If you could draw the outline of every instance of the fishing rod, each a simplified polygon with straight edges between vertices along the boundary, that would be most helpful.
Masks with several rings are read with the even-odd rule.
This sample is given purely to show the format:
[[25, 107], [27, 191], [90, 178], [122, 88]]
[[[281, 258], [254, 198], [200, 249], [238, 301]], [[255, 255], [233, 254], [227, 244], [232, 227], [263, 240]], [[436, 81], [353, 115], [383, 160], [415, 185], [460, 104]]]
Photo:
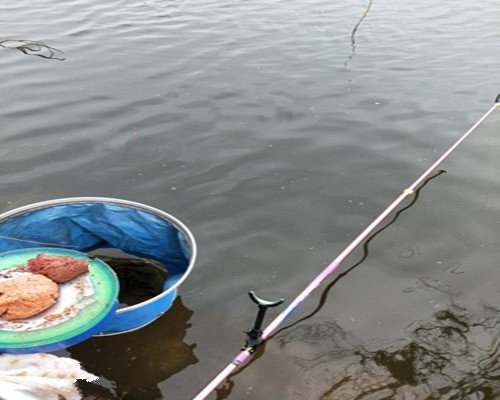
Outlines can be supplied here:
[[253, 292], [249, 292], [250, 299], [258, 305], [259, 310], [253, 328], [246, 332], [247, 337], [243, 347], [223, 370], [215, 377], [195, 396], [192, 400], [203, 400], [236, 369], [248, 360], [258, 347], [267, 340], [284, 321], [297, 310], [300, 305], [328, 276], [332, 274], [353, 251], [367, 240], [375, 229], [409, 196], [413, 195], [418, 187], [435, 171], [437, 167], [447, 159], [488, 117], [500, 104], [500, 94], [498, 94], [492, 107], [473, 125], [424, 172], [408, 187], [380, 214], [313, 280], [309, 284], [281, 313], [276, 316], [266, 328], [261, 329], [266, 311], [270, 308], [280, 305], [285, 300], [269, 301], [261, 299]]

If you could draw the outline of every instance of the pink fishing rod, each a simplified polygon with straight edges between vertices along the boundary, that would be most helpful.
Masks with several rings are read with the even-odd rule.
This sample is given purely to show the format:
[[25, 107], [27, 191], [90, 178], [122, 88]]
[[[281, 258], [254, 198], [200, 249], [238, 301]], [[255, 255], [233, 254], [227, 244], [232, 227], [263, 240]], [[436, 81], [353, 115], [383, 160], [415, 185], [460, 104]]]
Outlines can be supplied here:
[[260, 344], [267, 340], [288, 317], [293, 314], [300, 305], [328, 276], [332, 274], [353, 251], [365, 242], [380, 224], [409, 196], [414, 194], [416, 189], [436, 170], [438, 166], [446, 160], [467, 138], [500, 105], [500, 93], [496, 98], [493, 106], [473, 125], [445, 152], [424, 172], [407, 188], [367, 227], [308, 285], [265, 329], [261, 331], [261, 326], [267, 309], [281, 304], [283, 300], [271, 302], [260, 299], [252, 292], [249, 293], [250, 297], [260, 307], [255, 323], [254, 328], [247, 332], [247, 339], [245, 345], [241, 350], [221, 372], [215, 377], [192, 400], [203, 400], [236, 369], [248, 360]]

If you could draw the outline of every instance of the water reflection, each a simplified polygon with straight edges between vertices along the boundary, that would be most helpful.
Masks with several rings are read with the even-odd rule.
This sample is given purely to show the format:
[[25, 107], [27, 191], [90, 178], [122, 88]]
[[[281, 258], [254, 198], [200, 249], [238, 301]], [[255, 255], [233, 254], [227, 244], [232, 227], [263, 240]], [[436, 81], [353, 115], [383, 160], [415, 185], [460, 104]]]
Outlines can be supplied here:
[[5, 39], [0, 41], [0, 47], [7, 48], [16, 49], [23, 53], [27, 55], [32, 55], [40, 57], [46, 59], [50, 59], [62, 61], [65, 60], [64, 54], [62, 51], [47, 45], [41, 42], [29, 40], [21, 40]]
[[[296, 327], [277, 339], [285, 351], [293, 355], [294, 363], [304, 372], [304, 379], [316, 394], [310, 398], [325, 400], [336, 399], [392, 400], [471, 399], [493, 400], [500, 397], [500, 341], [498, 337], [499, 309], [485, 305], [479, 314], [467, 310], [452, 303], [449, 308], [438, 312], [428, 321], [418, 321], [408, 328], [408, 338], [398, 344], [371, 350], [333, 322]], [[304, 341], [308, 344], [308, 351], [301, 355]]]
[[69, 352], [76, 359], [80, 361], [85, 369], [105, 379], [98, 380], [97, 385], [84, 382], [81, 386], [85, 400], [100, 399], [147, 400], [160, 399], [164, 398], [159, 388], [158, 384], [198, 361], [194, 353], [195, 344], [188, 344], [184, 342], [187, 330], [191, 325], [189, 321], [194, 312], [183, 305], [182, 300], [178, 297], [169, 311], [155, 322], [135, 332], [114, 336], [93, 339], [70, 348]]
[[262, 357], [265, 351], [266, 345], [265, 341], [261, 346], [257, 348], [250, 361], [245, 364], [241, 367], [233, 374], [227, 379], [217, 388], [215, 390], [216, 400], [223, 400], [227, 399], [232, 392], [235, 386], [234, 377], [242, 372], [249, 367], [254, 363], [260, 358]]

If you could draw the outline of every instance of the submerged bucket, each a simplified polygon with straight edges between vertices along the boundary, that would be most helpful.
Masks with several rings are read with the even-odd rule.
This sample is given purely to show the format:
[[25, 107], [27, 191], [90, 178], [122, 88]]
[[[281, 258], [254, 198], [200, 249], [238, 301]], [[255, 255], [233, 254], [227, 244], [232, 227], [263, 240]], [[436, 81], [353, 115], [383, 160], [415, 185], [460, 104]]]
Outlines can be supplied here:
[[0, 253], [14, 250], [47, 247], [63, 248], [87, 253], [96, 249], [111, 248], [118, 249], [131, 255], [155, 261], [168, 270], [168, 274], [161, 293], [143, 302], [119, 309], [98, 335], [108, 335], [124, 333], [138, 329], [154, 321], [170, 308], [177, 294], [177, 289], [190, 273], [195, 263], [197, 250], [193, 235], [184, 224], [164, 211], [142, 204], [119, 199], [83, 197], [59, 199], [37, 203], [22, 207], [0, 214]]

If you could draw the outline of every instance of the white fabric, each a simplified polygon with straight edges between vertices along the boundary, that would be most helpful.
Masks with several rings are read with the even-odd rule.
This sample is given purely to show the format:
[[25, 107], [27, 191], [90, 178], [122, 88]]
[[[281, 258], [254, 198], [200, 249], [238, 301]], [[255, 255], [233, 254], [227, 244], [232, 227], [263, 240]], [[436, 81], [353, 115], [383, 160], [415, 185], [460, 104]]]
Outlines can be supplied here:
[[99, 378], [82, 369], [78, 361], [68, 358], [63, 358], [48, 354], [13, 355], [3, 354], [0, 358], [0, 400], [58, 400], [60, 395], [67, 400], [81, 400], [81, 396], [75, 386], [76, 380], [81, 379], [93, 381]]

